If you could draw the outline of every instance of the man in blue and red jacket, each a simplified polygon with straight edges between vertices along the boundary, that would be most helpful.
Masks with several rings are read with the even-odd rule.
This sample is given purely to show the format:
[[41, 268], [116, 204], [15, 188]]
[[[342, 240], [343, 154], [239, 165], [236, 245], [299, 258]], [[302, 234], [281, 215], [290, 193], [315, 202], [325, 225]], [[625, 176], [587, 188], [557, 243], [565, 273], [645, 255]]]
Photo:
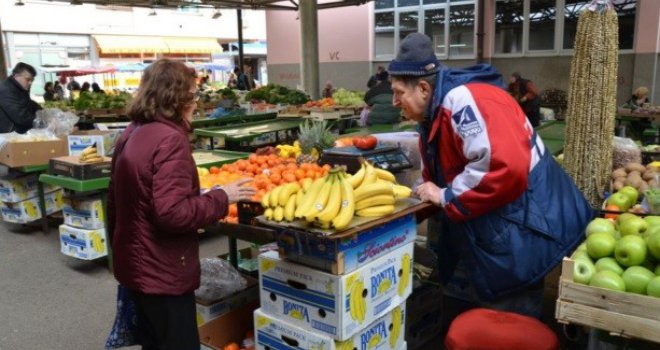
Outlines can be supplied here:
[[460, 70], [446, 68], [436, 58], [431, 40], [422, 33], [409, 34], [402, 42], [398, 55], [390, 64], [388, 69], [392, 78], [393, 105], [401, 107], [404, 117], [419, 122], [420, 146], [424, 163], [423, 182], [415, 191], [419, 197], [438, 206], [442, 229], [438, 253], [445, 294], [445, 308], [451, 304], [463, 305], [456, 312], [475, 307], [487, 307], [540, 317], [542, 309], [543, 278], [583, 240], [583, 231], [593, 215], [591, 208], [572, 180], [552, 158], [518, 104], [503, 88], [501, 76], [492, 66], [482, 65]]

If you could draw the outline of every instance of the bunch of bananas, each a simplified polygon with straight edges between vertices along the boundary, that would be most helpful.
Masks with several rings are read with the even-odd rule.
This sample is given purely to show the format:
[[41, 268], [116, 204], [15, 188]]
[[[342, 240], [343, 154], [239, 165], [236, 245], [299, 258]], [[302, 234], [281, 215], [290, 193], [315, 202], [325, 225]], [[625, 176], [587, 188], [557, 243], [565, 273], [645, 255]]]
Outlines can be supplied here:
[[312, 179], [305, 179], [302, 184], [302, 187], [298, 182], [287, 183], [274, 188], [263, 196], [261, 203], [265, 209], [264, 216], [266, 219], [280, 222], [284, 220], [290, 222], [295, 219], [294, 212], [300, 205], [302, 200], [312, 184]]
[[89, 146], [83, 150], [79, 156], [79, 161], [82, 163], [91, 163], [103, 161], [103, 157], [100, 156], [97, 151], [96, 144]]
[[411, 189], [405, 186], [399, 185], [396, 182], [395, 176], [387, 170], [376, 168], [368, 162], [363, 162], [360, 170], [349, 179], [349, 181], [354, 190], [354, 195], [356, 215], [364, 217], [380, 217], [391, 213], [395, 210], [394, 205], [397, 199], [408, 198], [411, 194]]
[[295, 141], [293, 145], [277, 145], [276, 148], [277, 148], [279, 152], [279, 156], [285, 158], [297, 158], [302, 152], [302, 150], [300, 146], [299, 141]]

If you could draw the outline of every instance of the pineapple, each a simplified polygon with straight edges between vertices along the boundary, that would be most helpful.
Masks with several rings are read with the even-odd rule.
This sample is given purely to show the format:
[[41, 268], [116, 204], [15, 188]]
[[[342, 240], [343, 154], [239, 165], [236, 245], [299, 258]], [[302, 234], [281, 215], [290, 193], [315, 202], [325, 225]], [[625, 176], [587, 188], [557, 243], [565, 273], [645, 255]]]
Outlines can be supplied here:
[[334, 136], [327, 125], [326, 121], [312, 121], [306, 120], [300, 127], [300, 131], [298, 135], [298, 139], [302, 153], [298, 156], [296, 160], [298, 164], [305, 163], [313, 163], [318, 161], [321, 151], [334, 146], [335, 137]]

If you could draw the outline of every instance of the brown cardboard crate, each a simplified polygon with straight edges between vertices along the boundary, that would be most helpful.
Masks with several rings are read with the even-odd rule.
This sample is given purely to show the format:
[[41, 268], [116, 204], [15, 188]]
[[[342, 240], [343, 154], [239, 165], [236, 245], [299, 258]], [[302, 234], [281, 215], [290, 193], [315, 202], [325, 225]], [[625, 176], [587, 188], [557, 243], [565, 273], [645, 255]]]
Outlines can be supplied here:
[[39, 141], [25, 142], [8, 142], [0, 151], [0, 163], [4, 164], [9, 167], [18, 167], [47, 164], [51, 158], [68, 155], [67, 140], [56, 140]]
[[660, 343], [660, 299], [648, 296], [631, 293], [618, 292], [589, 286], [573, 282], [573, 270], [575, 261], [569, 258], [564, 258], [562, 265], [562, 272], [559, 284], [559, 295], [556, 306], [555, 315], [559, 323], [573, 323], [609, 331], [613, 335], [617, 335], [630, 338], [638, 338]]
[[199, 327], [199, 333], [202, 350], [220, 350], [229, 343], [234, 342], [240, 344], [248, 331], [253, 329], [253, 312], [259, 307], [258, 303], [252, 303], [233, 310]]
[[49, 164], [49, 173], [57, 175], [61, 175], [78, 179], [83, 180], [105, 177], [109, 177], [111, 172], [111, 158], [107, 157], [103, 157], [103, 161], [92, 163], [81, 163], [78, 156], [64, 156], [50, 159]]
[[196, 306], [198, 327], [205, 324], [243, 305], [259, 302], [259, 287], [257, 279], [245, 274], [241, 274], [247, 281], [246, 288], [218, 300], [211, 301], [207, 301], [196, 299]]

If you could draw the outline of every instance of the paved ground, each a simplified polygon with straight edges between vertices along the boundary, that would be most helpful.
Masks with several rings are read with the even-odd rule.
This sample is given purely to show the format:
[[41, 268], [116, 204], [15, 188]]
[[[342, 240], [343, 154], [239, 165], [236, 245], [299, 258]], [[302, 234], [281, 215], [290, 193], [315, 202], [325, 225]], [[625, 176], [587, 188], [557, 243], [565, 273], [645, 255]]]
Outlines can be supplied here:
[[[0, 350], [29, 349], [46, 349], [87, 350], [102, 349], [115, 316], [116, 282], [107, 269], [107, 261], [87, 262], [64, 256], [59, 251], [59, 240], [57, 228], [53, 227], [48, 234], [43, 234], [39, 229], [0, 223]], [[223, 237], [205, 237], [201, 243], [201, 257], [210, 257], [227, 252], [227, 240]]]

